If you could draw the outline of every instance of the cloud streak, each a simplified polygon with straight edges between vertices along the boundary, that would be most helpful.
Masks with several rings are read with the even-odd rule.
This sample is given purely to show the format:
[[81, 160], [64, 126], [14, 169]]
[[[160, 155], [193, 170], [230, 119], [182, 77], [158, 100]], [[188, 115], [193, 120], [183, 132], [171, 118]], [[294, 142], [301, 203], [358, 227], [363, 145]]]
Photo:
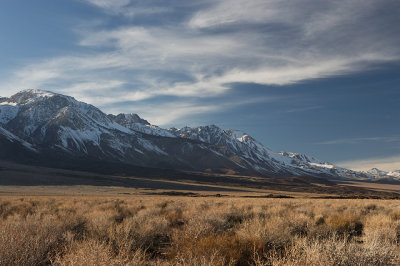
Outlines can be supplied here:
[[396, 142], [400, 142], [400, 136], [393, 136], [389, 137], [372, 137], [352, 138], [347, 138], [337, 139], [326, 141], [316, 143], [314, 144], [327, 145], [348, 144], [357, 144], [369, 142], [387, 143]]
[[387, 171], [399, 170], [400, 168], [400, 156], [391, 156], [393, 157], [377, 158], [373, 158], [362, 160], [356, 160], [340, 162], [336, 163], [338, 165], [344, 167], [354, 169], [352, 170], [365, 171], [369, 170], [372, 168], [376, 168]]
[[[245, 2], [236, 0], [216, 1], [205, 1], [201, 3], [163, 2], [135, 2], [127, 0], [88, 0], [89, 4], [105, 12], [108, 20], [122, 16], [128, 19], [121, 25], [98, 25], [80, 33], [79, 46], [95, 52], [49, 58], [36, 62], [29, 62], [23, 68], [17, 69], [0, 86], [1, 95], [9, 95], [23, 88], [41, 88], [69, 94], [99, 106], [124, 101], [141, 101], [160, 96], [172, 96], [181, 97], [181, 110], [184, 115], [213, 112], [216, 108], [201, 108], [191, 103], [193, 97], [210, 98], [228, 94], [232, 83], [252, 83], [283, 86], [308, 80], [352, 73], [365, 70], [377, 63], [400, 60], [400, 38], [395, 26], [387, 27], [398, 21], [399, 4], [395, 1], [333, 1], [302, 0], [289, 4], [278, 0]], [[151, 113], [150, 120], [163, 115], [162, 110]], [[177, 111], [170, 114], [172, 120], [183, 116]], [[380, 15], [381, 10], [386, 10], [385, 16]], [[107, 96], [113, 91], [113, 99]], [[145, 114], [145, 109], [137, 111]]]

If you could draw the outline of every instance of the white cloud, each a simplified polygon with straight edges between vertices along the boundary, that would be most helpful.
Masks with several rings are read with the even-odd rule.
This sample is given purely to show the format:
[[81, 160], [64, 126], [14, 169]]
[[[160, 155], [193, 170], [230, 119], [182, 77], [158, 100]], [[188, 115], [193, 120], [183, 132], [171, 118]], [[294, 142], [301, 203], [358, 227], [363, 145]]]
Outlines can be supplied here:
[[216, 1], [217, 4], [209, 9], [203, 10], [197, 13], [190, 21], [189, 25], [194, 28], [206, 28], [241, 22], [254, 23], [260, 23], [270, 20], [277, 21], [281, 20], [284, 16], [279, 16], [279, 11], [274, 8], [274, 1], [248, 1], [231, 0], [227, 1]]
[[126, 107], [122, 110], [119, 108], [106, 108], [111, 113], [117, 114], [121, 112], [126, 112], [126, 109], [130, 109], [130, 113], [140, 113], [140, 116], [145, 118], [153, 124], [161, 126], [176, 124], [176, 122], [187, 115], [187, 114], [194, 115], [205, 113], [216, 112], [222, 109], [223, 106], [202, 104], [202, 105], [186, 102], [174, 102], [170, 103], [164, 103], [155, 105], [151, 104], [147, 105], [146, 108], [138, 108], [132, 105], [132, 108]]
[[355, 170], [362, 171], [366, 171], [372, 168], [376, 168], [387, 171], [399, 170], [400, 168], [400, 156], [392, 156], [394, 157], [378, 158], [374, 158], [362, 160], [357, 160], [340, 162], [336, 163], [337, 165]]
[[368, 142], [378, 142], [385, 143], [396, 142], [400, 142], [400, 137], [398, 136], [391, 136], [389, 137], [371, 137], [351, 138], [346, 138], [330, 140], [316, 143], [316, 144], [327, 145], [346, 144], [356, 144]]
[[[273, 85], [287, 85], [311, 79], [340, 75], [364, 70], [377, 63], [391, 61], [398, 61], [400, 57], [400, 42], [395, 26], [390, 26], [390, 16], [375, 16], [387, 1], [330, 1], [302, 0], [289, 3], [277, 0], [263, 1], [226, 0], [209, 2], [180, 21], [168, 24], [143, 25], [139, 23], [102, 28], [100, 23], [84, 32], [80, 31], [81, 40], [77, 43], [86, 49], [93, 49], [90, 54], [79, 54], [50, 58], [37, 62], [29, 62], [26, 66], [11, 73], [10, 78], [0, 83], [0, 94], [6, 96], [25, 88], [40, 88], [66, 93], [98, 106], [120, 101], [138, 101], [162, 95], [181, 96], [183, 104], [189, 104], [185, 97], [213, 97], [229, 92], [229, 83], [246, 82]], [[87, 0], [93, 5], [103, 10], [110, 16], [120, 16], [133, 17], [137, 14], [152, 16], [156, 12], [168, 12], [172, 16], [182, 11], [180, 6], [156, 6], [124, 0]], [[209, 112], [213, 108], [182, 108], [186, 116], [199, 112]], [[108, 96], [112, 89], [113, 97]], [[179, 117], [176, 111], [172, 116]], [[158, 115], [163, 116], [161, 109]], [[137, 110], [143, 113], [147, 110]]]
[[87, 2], [104, 10], [111, 13], [116, 14], [124, 13], [124, 10], [126, 7], [131, 1], [129, 0], [86, 0]]
[[151, 123], [160, 126], [197, 126], [199, 125], [191, 120], [183, 121], [181, 119], [188, 116], [189, 113], [191, 116], [206, 113], [213, 113], [238, 107], [244, 105], [259, 103], [265, 103], [277, 101], [283, 99], [280, 97], [258, 97], [256, 98], [251, 98], [239, 99], [232, 101], [217, 104], [213, 103], [198, 103], [194, 101], [182, 101], [178, 100], [159, 103], [152, 103], [125, 105], [121, 106], [117, 105], [107, 105], [112, 102], [104, 102], [105, 106], [100, 106], [105, 111], [112, 114], [125, 113], [138, 113], [142, 117], [146, 118]]
[[114, 15], [122, 15], [126, 17], [131, 18], [138, 14], [145, 15], [152, 15], [172, 11], [166, 7], [159, 7], [155, 6], [149, 7], [135, 7], [131, 5], [133, 1], [129, 0], [85, 0], [89, 3], [104, 10], [107, 13]]

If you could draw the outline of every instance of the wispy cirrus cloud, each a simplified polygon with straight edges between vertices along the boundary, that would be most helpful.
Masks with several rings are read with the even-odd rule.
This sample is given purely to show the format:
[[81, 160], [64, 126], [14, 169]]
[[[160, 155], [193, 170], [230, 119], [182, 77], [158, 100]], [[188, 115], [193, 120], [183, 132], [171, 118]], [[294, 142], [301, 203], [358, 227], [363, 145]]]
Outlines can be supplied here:
[[400, 156], [391, 156], [391, 157], [363, 159], [364, 160], [354, 160], [339, 162], [336, 163], [337, 165], [355, 170], [362, 171], [366, 171], [371, 169], [372, 168], [376, 168], [387, 171], [400, 170]]
[[133, 1], [129, 0], [85, 0], [89, 3], [99, 8], [112, 15], [122, 15], [126, 17], [131, 18], [137, 15], [152, 15], [171, 11], [171, 9], [165, 6], [164, 7], [152, 6], [137, 6], [133, 5]]
[[110, 13], [114, 15], [124, 14], [127, 15], [131, 15], [131, 9], [128, 8], [128, 4], [129, 5], [131, 1], [129, 0], [115, 0], [111, 1], [107, 0], [87, 0], [87, 2]]
[[344, 138], [331, 140], [320, 142], [315, 143], [315, 144], [326, 145], [347, 144], [356, 144], [370, 142], [379, 142], [383, 143], [400, 142], [400, 136], [391, 136], [387, 137], [370, 137], [350, 138]]
[[[77, 45], [92, 52], [77, 52], [27, 63], [24, 67], [15, 70], [0, 85], [2, 95], [9, 95], [23, 88], [41, 88], [69, 94], [96, 105], [104, 106], [121, 101], [141, 101], [160, 96], [180, 96], [185, 116], [201, 112], [214, 112], [214, 108], [199, 108], [196, 104], [192, 104], [193, 98], [210, 98], [228, 94], [232, 83], [252, 83], [283, 86], [308, 80], [352, 73], [365, 70], [378, 63], [400, 61], [400, 37], [395, 26], [398, 21], [399, 4], [395, 1], [329, 1], [303, 0], [288, 4], [278, 0], [245, 2], [236, 0], [194, 2], [168, 1], [163, 2], [147, 1], [140, 2], [125, 0], [86, 0], [90, 5], [104, 11], [104, 23], [77, 31], [80, 35]], [[118, 24], [107, 24], [107, 21], [121, 16], [129, 19]], [[164, 113], [160, 109], [159, 113], [153, 112], [148, 119], [155, 120]], [[182, 117], [176, 112], [169, 115], [176, 118]], [[114, 93], [112, 98], [108, 97], [110, 90]], [[76, 29], [82, 29], [82, 25], [76, 25]], [[386, 16], [380, 15], [383, 9]], [[145, 109], [137, 111], [144, 113]]]
[[182, 120], [182, 118], [186, 117], [188, 112], [190, 112], [192, 117], [206, 113], [217, 113], [223, 111], [231, 111], [240, 106], [261, 103], [269, 103], [278, 101], [283, 99], [278, 97], [261, 97], [230, 100], [225, 102], [220, 102], [216, 100], [210, 102], [205, 99], [202, 102], [195, 98], [188, 98], [183, 101], [179, 97], [160, 102], [156, 101], [154, 102], [150, 100], [139, 102], [134, 102], [124, 101], [121, 97], [121, 102], [116, 104], [112, 102], [104, 103], [107, 109], [112, 113], [119, 113], [121, 109], [125, 109], [130, 105], [133, 113], [140, 113], [141, 117], [150, 118], [148, 121], [153, 124], [164, 126], [173, 126], [177, 127], [190, 126], [199, 126], [198, 121], [192, 119], [188, 120]]

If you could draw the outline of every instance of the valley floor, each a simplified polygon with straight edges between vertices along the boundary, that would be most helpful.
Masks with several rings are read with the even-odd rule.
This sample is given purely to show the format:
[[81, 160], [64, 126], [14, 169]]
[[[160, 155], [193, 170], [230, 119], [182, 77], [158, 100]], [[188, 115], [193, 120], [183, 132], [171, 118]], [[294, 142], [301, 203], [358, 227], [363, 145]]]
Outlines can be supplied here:
[[400, 265], [400, 200], [400, 186], [396, 184], [360, 181], [331, 180], [309, 177], [270, 178], [178, 172], [141, 172], [136, 175], [117, 176], [23, 165], [0, 161], [0, 265], [241, 265]]
[[0, 265], [41, 265], [45, 264], [60, 265], [400, 265], [400, 201], [395, 200], [274, 198], [203, 197], [161, 196], [152, 195], [88, 196], [0, 196]]
[[32, 166], [0, 161], [0, 195], [90, 195], [94, 196], [145, 195], [175, 195], [199, 197], [210, 196], [243, 197], [273, 197], [318, 198], [359, 198], [382, 199], [400, 199], [400, 182], [390, 183], [367, 181], [350, 181], [319, 178], [303, 176], [301, 177], [271, 178], [190, 172], [184, 172], [155, 169], [139, 169], [136, 174], [124, 175], [115, 175]]

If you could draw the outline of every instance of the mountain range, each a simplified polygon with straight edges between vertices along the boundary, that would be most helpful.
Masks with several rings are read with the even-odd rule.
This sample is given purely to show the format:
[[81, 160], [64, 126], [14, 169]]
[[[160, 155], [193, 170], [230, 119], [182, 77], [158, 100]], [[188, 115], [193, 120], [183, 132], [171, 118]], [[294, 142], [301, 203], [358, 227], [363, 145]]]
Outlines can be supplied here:
[[230, 129], [225, 130], [214, 125], [165, 129], [151, 124], [136, 114], [106, 114], [94, 106], [77, 100], [72, 97], [41, 90], [24, 90], [10, 97], [0, 98], [0, 159], [26, 163], [64, 167], [79, 167], [84, 170], [87, 165], [103, 167], [107, 165], [119, 165], [190, 171], [271, 177], [307, 176], [348, 179], [400, 179], [400, 171], [387, 172], [375, 169], [365, 172], [355, 171], [337, 166], [306, 155], [290, 152], [274, 152], [244, 132]]

